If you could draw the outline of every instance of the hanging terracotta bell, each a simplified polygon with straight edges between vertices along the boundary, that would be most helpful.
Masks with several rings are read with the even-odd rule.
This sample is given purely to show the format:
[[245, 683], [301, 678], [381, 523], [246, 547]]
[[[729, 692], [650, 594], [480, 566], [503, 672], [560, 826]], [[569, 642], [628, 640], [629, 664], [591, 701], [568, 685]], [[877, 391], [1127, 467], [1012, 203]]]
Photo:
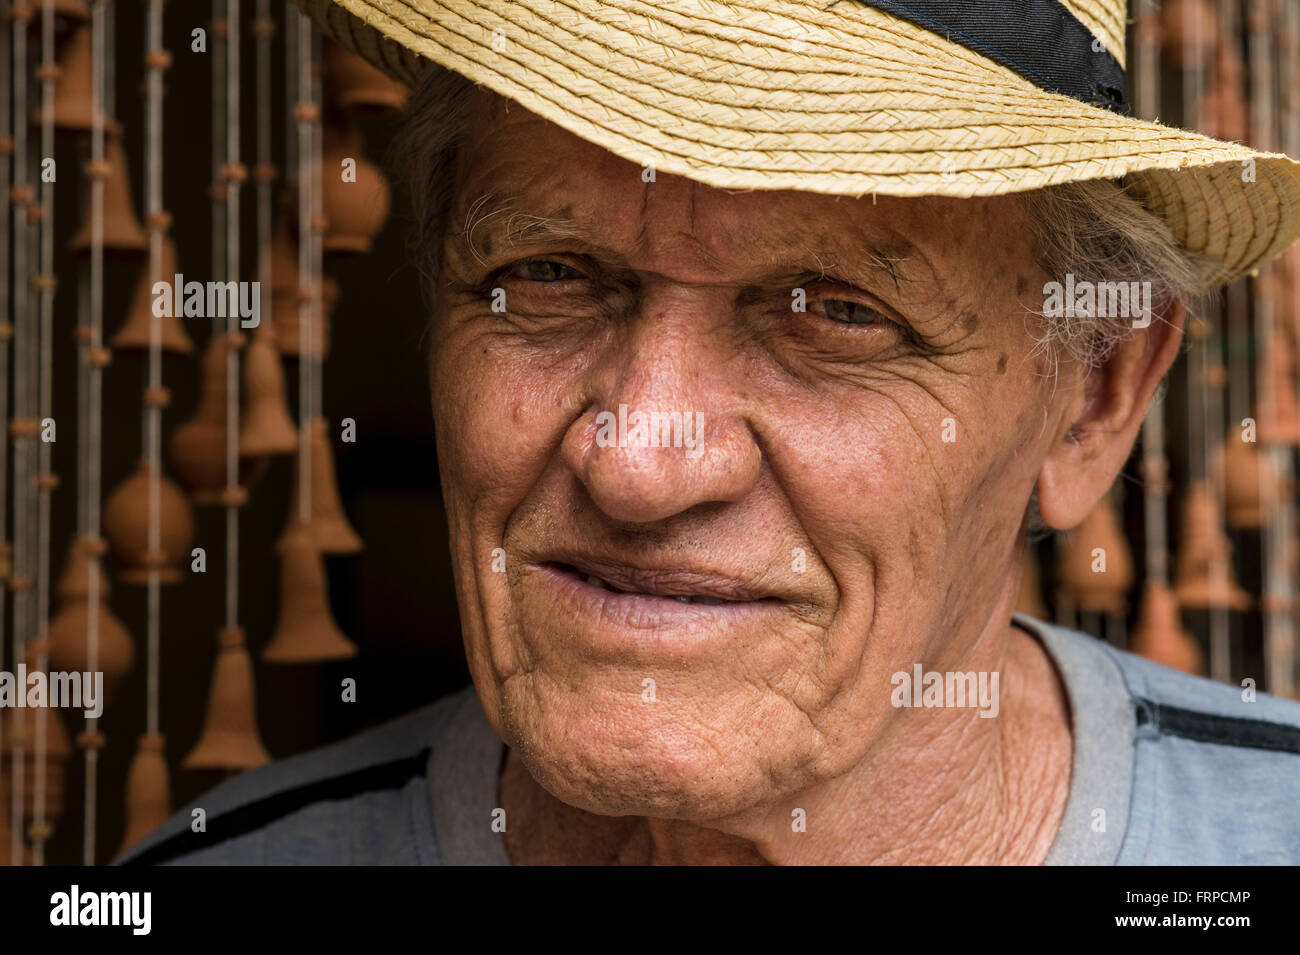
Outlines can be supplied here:
[[[323, 131], [321, 168], [322, 208], [327, 223], [321, 246], [326, 253], [369, 253], [373, 239], [382, 228], [389, 212], [390, 196], [388, 183], [378, 167], [364, 157], [360, 130], [351, 124], [342, 127], [328, 123]], [[352, 160], [354, 164], [345, 165], [345, 160]]]
[[[134, 210], [125, 157], [120, 135], [112, 134], [105, 137], [104, 161], [97, 167], [93, 162], [87, 163], [87, 176], [102, 177], [104, 182], [103, 197], [102, 236], [104, 249], [111, 252], [132, 253], [147, 251], [148, 237]], [[69, 246], [74, 252], [89, 252], [92, 240], [92, 209], [88, 201], [85, 218]]]
[[359, 56], [336, 43], [328, 43], [324, 57], [325, 73], [329, 83], [330, 101], [344, 109], [383, 111], [399, 111], [405, 108], [410, 92], [406, 86], [393, 80]]
[[[274, 331], [282, 357], [300, 358], [304, 348], [302, 335], [303, 303], [310, 300], [311, 285], [300, 280], [298, 244], [287, 220], [281, 220], [275, 229], [261, 274], [262, 286], [270, 289], [271, 321], [262, 320], [258, 332], [265, 327]], [[321, 359], [328, 354], [330, 342], [330, 316], [338, 298], [339, 288], [336, 282], [327, 276], [322, 276], [319, 320], [311, 332], [309, 351], [314, 358]]]
[[[95, 669], [103, 673], [105, 702], [111, 699], [117, 686], [133, 665], [135, 653], [133, 643], [127, 630], [113, 614], [108, 603], [109, 583], [101, 564], [92, 561], [92, 556], [102, 556], [105, 550], [103, 539], [77, 537], [70, 547], [64, 571], [57, 586], [60, 608], [50, 621], [47, 644], [51, 669], [67, 672], [89, 672]], [[92, 566], [99, 577], [95, 605], [98, 652], [96, 666], [92, 667], [89, 660], [90, 578]]]
[[[1277, 589], [1271, 574], [1266, 574], [1259, 603], [1259, 611], [1265, 615], [1286, 615], [1290, 618], [1285, 625], [1293, 629], [1295, 616], [1300, 610], [1300, 595]], [[1278, 540], [1274, 546], [1279, 573], [1277, 576], [1286, 581], [1294, 581], [1300, 565], [1300, 539], [1294, 529], [1283, 526], [1277, 528]]]
[[1021, 554], [1021, 572], [1019, 593], [1015, 611], [1040, 620], [1050, 620], [1049, 613], [1043, 599], [1038, 562], [1032, 549], [1024, 547]]
[[1205, 480], [1199, 480], [1190, 485], [1183, 500], [1182, 533], [1178, 555], [1174, 589], [1179, 605], [1188, 608], [1224, 608], [1234, 610], [1246, 610], [1251, 604], [1251, 598], [1238, 585], [1232, 575], [1231, 556], [1231, 543], [1222, 529], [1218, 508], [1209, 485]]
[[181, 579], [180, 565], [186, 560], [194, 531], [191, 507], [183, 492], [164, 475], [160, 475], [159, 492], [160, 550], [154, 554], [149, 552], [149, 503], [150, 483], [148, 462], [142, 459], [136, 471], [109, 496], [104, 509], [103, 529], [114, 556], [122, 566], [120, 578], [127, 583], [148, 583], [151, 568], [157, 568], [160, 583], [175, 583]]
[[[35, 818], [36, 779], [38, 768], [36, 749], [37, 719], [43, 717], [45, 726], [44, 793], [43, 801], [46, 823], [51, 826], [61, 818], [64, 804], [66, 765], [72, 753], [71, 742], [58, 707], [36, 708], [6, 708], [0, 711], [0, 738], [5, 742], [0, 757], [0, 777], [14, 779], [12, 745], [16, 739], [21, 740], [23, 773], [22, 798], [24, 825], [29, 827]], [[2, 808], [4, 813], [9, 814], [10, 806], [6, 803]], [[0, 852], [7, 852], [7, 847], [0, 847]], [[36, 835], [29, 830], [26, 835]]]
[[1243, 142], [1249, 138], [1248, 120], [1250, 115], [1244, 99], [1245, 79], [1245, 66], [1239, 53], [1229, 44], [1221, 44], [1216, 52], [1211, 81], [1207, 87], [1199, 108], [1201, 123], [1197, 131], [1222, 141]]
[[91, 557], [102, 558], [108, 550], [104, 539], [79, 536], [73, 540], [69, 547], [68, 555], [63, 571], [55, 585], [56, 596], [62, 601], [88, 600], [91, 594], [90, 570], [93, 565], [97, 572], [95, 595], [101, 596], [109, 592], [109, 582], [101, 561], [92, 564]]
[[166, 761], [164, 737], [160, 734], [143, 734], [139, 738], [136, 752], [128, 771], [126, 787], [126, 832], [118, 854], [121, 855], [164, 823], [170, 817], [171, 807], [169, 773]]
[[298, 449], [299, 436], [289, 411], [286, 382], [277, 343], [270, 334], [254, 334], [246, 350], [243, 409], [239, 442], [240, 456], [245, 457], [262, 457], [292, 453]]
[[[199, 405], [194, 417], [174, 431], [170, 443], [170, 459], [173, 468], [196, 506], [216, 506], [226, 502], [227, 398], [228, 359], [231, 340], [225, 334], [215, 334], [208, 346], [201, 361], [201, 385]], [[240, 487], [246, 489], [254, 481], [264, 463], [250, 459], [242, 459], [239, 468]]]
[[262, 305], [259, 323], [254, 334], [271, 334], [278, 339], [277, 325], [281, 318], [281, 309], [289, 307], [281, 302], [280, 289], [291, 289], [296, 285], [298, 268], [298, 248], [286, 217], [281, 217], [274, 225], [268, 246], [260, 261], [258, 275], [262, 291]]
[[[326, 419], [319, 417], [310, 421], [310, 509], [309, 528], [321, 552], [330, 555], [354, 554], [360, 552], [365, 544], [352, 527], [343, 508], [337, 483], [332, 444]], [[298, 457], [295, 472], [288, 524], [277, 545], [281, 550], [301, 519], [301, 456]]]
[[194, 353], [194, 345], [184, 327], [180, 316], [169, 314], [156, 318], [153, 313], [155, 297], [153, 289], [156, 282], [166, 282], [170, 286], [177, 271], [176, 247], [170, 237], [164, 236], [161, 245], [160, 268], [155, 275], [147, 261], [144, 265], [123, 325], [111, 340], [112, 347], [121, 350], [137, 349], [146, 350], [150, 348], [153, 322], [158, 321], [161, 349], [165, 352], [187, 355]]
[[[58, 59], [58, 74], [55, 79], [53, 99], [53, 125], [60, 131], [90, 132], [95, 124], [92, 109], [92, 31], [89, 25], [75, 27], [66, 41]], [[37, 109], [33, 117], [32, 124], [39, 127], [44, 121], [44, 109]], [[105, 118], [103, 122], [107, 125], [111, 122]]]
[[1194, 637], [1182, 626], [1176, 597], [1167, 584], [1157, 580], [1148, 580], [1144, 587], [1143, 594], [1139, 607], [1138, 622], [1130, 640], [1130, 650], [1153, 661], [1180, 671], [1197, 675], [1203, 674], [1205, 666], [1204, 655]]
[[263, 661], [279, 663], [307, 663], [349, 658], [356, 655], [358, 649], [338, 628], [329, 606], [327, 580], [323, 559], [312, 532], [302, 524], [294, 524], [280, 543], [282, 564], [280, 617], [271, 640], [262, 653]]
[[[302, 313], [300, 308], [306, 288], [295, 285], [290, 288], [273, 289], [272, 294], [276, 318], [274, 326], [281, 354], [286, 357], [301, 358], [303, 351], [302, 344]], [[333, 279], [323, 275], [321, 287], [321, 299], [319, 321], [311, 332], [310, 352], [313, 358], [322, 359], [328, 355], [331, 335], [331, 315], [339, 294], [339, 286]]]
[[1161, 6], [1161, 19], [1164, 58], [1169, 65], [1178, 70], [1206, 67], [1219, 41], [1219, 32], [1216, 12], [1208, 0], [1166, 0]]
[[[1300, 446], [1300, 408], [1297, 404], [1294, 351], [1286, 334], [1275, 333], [1261, 350], [1259, 377], [1258, 438], [1261, 443], [1268, 445]], [[1277, 290], [1276, 277], [1271, 275], [1261, 279], [1261, 283], [1272, 292]]]
[[1109, 494], [1102, 498], [1080, 525], [1069, 534], [1061, 558], [1059, 574], [1066, 601], [1079, 610], [1119, 615], [1125, 614], [1127, 607], [1126, 595], [1134, 583], [1133, 561], [1127, 541], [1123, 534], [1113, 501]]
[[182, 763], [185, 769], [241, 770], [263, 765], [271, 760], [257, 730], [256, 706], [252, 662], [244, 643], [243, 632], [238, 628], [225, 628], [220, 633], [205, 723], [200, 739]]
[[1270, 456], [1260, 451], [1258, 443], [1242, 441], [1239, 430], [1231, 429], [1215, 459], [1215, 473], [1224, 490], [1227, 526], [1235, 529], [1263, 527], [1266, 519], [1266, 508], [1275, 500], [1280, 486], [1276, 469]]

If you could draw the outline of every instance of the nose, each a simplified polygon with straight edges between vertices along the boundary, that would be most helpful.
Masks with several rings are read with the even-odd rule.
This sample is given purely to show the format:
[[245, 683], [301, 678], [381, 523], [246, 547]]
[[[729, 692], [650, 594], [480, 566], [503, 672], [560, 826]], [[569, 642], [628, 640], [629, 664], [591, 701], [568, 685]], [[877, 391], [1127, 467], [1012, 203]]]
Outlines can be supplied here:
[[740, 501], [758, 481], [762, 457], [744, 407], [742, 369], [730, 352], [724, 325], [717, 319], [731, 310], [731, 294], [724, 289], [692, 288], [669, 284], [643, 287], [635, 315], [629, 316], [621, 334], [590, 370], [591, 401], [584, 414], [568, 428], [561, 451], [565, 465], [579, 479], [596, 505], [613, 520], [638, 523], [661, 521], [703, 504]]

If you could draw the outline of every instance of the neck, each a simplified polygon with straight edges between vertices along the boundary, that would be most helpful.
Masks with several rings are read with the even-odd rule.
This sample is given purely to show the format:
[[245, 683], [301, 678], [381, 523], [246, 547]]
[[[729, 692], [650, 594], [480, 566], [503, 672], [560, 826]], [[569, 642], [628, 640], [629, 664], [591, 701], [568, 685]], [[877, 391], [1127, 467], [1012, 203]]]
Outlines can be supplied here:
[[[851, 772], [731, 818], [699, 823], [668, 819], [598, 816], [562, 803], [536, 784], [513, 751], [508, 753], [501, 778], [501, 801], [510, 822], [506, 835], [507, 852], [516, 864], [1040, 864], [1047, 856], [1062, 817], [1068, 792], [1072, 749], [1065, 691], [1044, 648], [1026, 632], [1008, 625], [985, 631], [958, 661], [933, 664], [935, 670], [1000, 672], [1002, 708], [997, 718], [981, 718], [979, 707], [899, 708], [877, 742]], [[803, 832], [792, 825], [795, 809], [803, 809]]]

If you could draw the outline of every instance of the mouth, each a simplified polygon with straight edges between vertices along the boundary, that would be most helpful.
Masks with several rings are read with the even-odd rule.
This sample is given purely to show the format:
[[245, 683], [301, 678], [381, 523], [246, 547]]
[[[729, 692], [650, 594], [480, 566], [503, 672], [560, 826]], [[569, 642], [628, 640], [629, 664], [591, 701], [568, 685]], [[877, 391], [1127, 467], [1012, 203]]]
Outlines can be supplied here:
[[549, 554], [530, 561], [517, 594], [529, 639], [542, 645], [553, 640], [552, 652], [581, 654], [588, 662], [598, 660], [620, 666], [685, 665], [726, 653], [774, 627], [780, 627], [792, 609], [784, 594], [713, 566], [681, 562], [634, 566], [615, 560], [570, 552]]
[[637, 568], [604, 562], [586, 561], [580, 563], [546, 561], [541, 566], [593, 590], [617, 597], [656, 598], [683, 604], [715, 607], [780, 601], [729, 576], [680, 568]]

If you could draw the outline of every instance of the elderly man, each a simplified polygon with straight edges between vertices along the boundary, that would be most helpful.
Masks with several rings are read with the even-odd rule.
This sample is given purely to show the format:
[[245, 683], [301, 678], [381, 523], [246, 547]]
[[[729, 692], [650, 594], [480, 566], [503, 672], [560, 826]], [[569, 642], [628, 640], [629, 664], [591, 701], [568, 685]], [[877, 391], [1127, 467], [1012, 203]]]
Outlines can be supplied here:
[[1124, 3], [661, 2], [409, 2], [300, 0], [328, 31], [417, 88], [404, 140], [432, 301], [430, 370], [439, 455], [471, 688], [387, 727], [236, 779], [204, 797], [206, 831], [193, 832], [188, 809], [131, 854], [139, 862], [646, 863], [1182, 863], [1300, 861], [1300, 706], [1169, 671], [1068, 630], [1012, 614], [1027, 527], [1074, 528], [1123, 468], [1156, 387], [1176, 357], [1190, 298], [1272, 258], [1300, 233], [1300, 173], [1290, 160], [1128, 118], [1123, 71]]

